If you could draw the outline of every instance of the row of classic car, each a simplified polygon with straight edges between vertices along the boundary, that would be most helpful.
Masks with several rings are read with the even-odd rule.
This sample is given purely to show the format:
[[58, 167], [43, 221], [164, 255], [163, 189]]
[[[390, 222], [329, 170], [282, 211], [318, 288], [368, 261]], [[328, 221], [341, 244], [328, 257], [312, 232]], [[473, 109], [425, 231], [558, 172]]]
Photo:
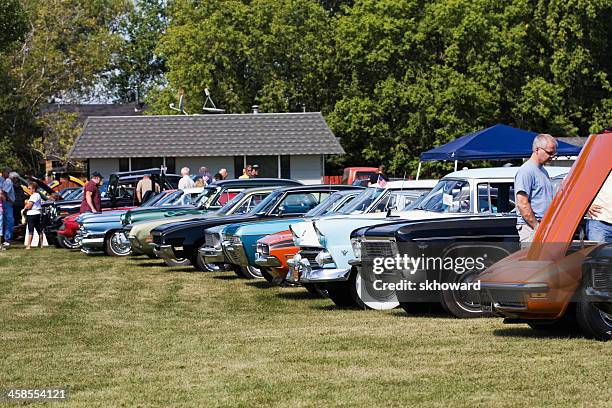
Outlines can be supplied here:
[[[492, 287], [492, 282], [483, 283], [483, 291], [437, 288], [426, 293], [377, 287], [379, 278], [391, 283], [407, 277], [407, 269], [389, 268], [381, 274], [374, 272], [376, 259], [440, 253], [460, 259], [469, 250], [487, 250], [490, 256], [483, 265], [495, 271], [501, 258], [521, 256], [516, 227], [513, 185], [517, 167], [462, 170], [451, 173], [440, 180], [398, 181], [366, 187], [339, 185], [304, 185], [292, 180], [270, 179], [231, 180], [216, 183], [197, 192], [165, 190], [140, 207], [99, 214], [84, 214], [66, 219], [64, 231], [78, 229], [73, 244], [86, 253], [103, 252], [117, 256], [131, 254], [163, 259], [169, 266], [190, 265], [196, 270], [234, 273], [245, 278], [263, 278], [273, 284], [301, 285], [314, 296], [327, 296], [338, 306], [368, 309], [388, 309], [401, 306], [408, 314], [441, 307], [454, 316], [463, 318], [490, 315], [504, 315], [512, 321], [529, 321], [540, 318], [532, 327], [553, 327], [562, 315], [519, 316], [516, 303], [507, 306], [503, 299], [521, 297], [506, 290], [511, 286]], [[442, 274], [440, 270], [422, 270], [419, 279], [447, 284], [468, 284], [480, 281], [483, 271], [472, 268], [462, 273]], [[600, 248], [579, 259], [592, 270], [610, 269], [604, 260], [612, 251]], [[547, 170], [558, 188], [569, 168], [551, 167]], [[591, 294], [601, 300], [601, 287], [589, 287]], [[608, 311], [601, 314], [604, 324], [612, 324]], [[569, 194], [566, 183], [559, 195]], [[578, 230], [565, 237], [569, 243]], [[601, 273], [596, 272], [598, 282], [602, 282]], [[176, 201], [181, 197], [190, 197], [185, 201]], [[592, 194], [583, 199], [590, 203]], [[598, 338], [607, 337], [588, 332]], [[494, 298], [501, 293], [502, 300]]]

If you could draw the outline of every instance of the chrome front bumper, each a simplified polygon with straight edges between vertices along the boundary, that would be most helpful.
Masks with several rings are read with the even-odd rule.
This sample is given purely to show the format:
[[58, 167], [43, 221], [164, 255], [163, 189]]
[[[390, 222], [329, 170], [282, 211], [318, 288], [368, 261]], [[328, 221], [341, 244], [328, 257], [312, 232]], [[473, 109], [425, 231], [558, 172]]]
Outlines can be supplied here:
[[198, 255], [204, 263], [226, 263], [226, 258], [222, 248], [213, 247], [209, 246], [203, 246], [198, 249]]
[[[336, 282], [341, 282], [346, 281], [349, 279], [351, 268], [322, 268], [318, 265], [312, 265], [307, 258], [301, 258], [298, 253], [294, 258], [288, 261], [289, 269], [286, 280], [293, 283], [313, 283]], [[298, 280], [295, 279], [297, 275]]]
[[547, 284], [541, 283], [527, 283], [523, 284], [507, 283], [500, 283], [482, 282], [480, 292], [479, 290], [480, 302], [484, 311], [500, 311], [504, 312], [527, 311], [528, 309], [529, 294], [533, 292], [548, 292], [549, 288]]
[[275, 257], [273, 256], [267, 255], [263, 255], [257, 252], [255, 254], [255, 264], [261, 267], [280, 267], [281, 265], [280, 261]]
[[153, 250], [153, 253], [159, 258], [166, 260], [171, 260], [176, 258], [173, 248], [171, 245], [162, 245], [152, 244], [151, 246]]
[[223, 249], [227, 257], [228, 261], [232, 264], [244, 266], [248, 266], [248, 260], [244, 248], [242, 244], [238, 245], [233, 243], [229, 241], [223, 241]]
[[131, 247], [133, 256], [135, 254], [142, 254], [141, 246], [140, 242], [137, 237], [130, 235], [128, 237]]
[[78, 233], [76, 239], [80, 243], [83, 248], [103, 249], [105, 240], [105, 234]]

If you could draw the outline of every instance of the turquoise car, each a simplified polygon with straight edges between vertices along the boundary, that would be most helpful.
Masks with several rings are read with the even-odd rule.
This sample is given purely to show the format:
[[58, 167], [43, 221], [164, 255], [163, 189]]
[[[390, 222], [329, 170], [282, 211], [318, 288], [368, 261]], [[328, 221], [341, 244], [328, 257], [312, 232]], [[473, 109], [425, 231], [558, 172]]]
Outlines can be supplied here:
[[255, 265], [257, 242], [260, 238], [288, 229], [289, 225], [305, 218], [318, 217], [330, 213], [334, 213], [338, 211], [364, 190], [356, 186], [355, 190], [348, 190], [338, 191], [332, 194], [317, 206], [300, 218], [288, 218], [257, 222], [253, 222], [234, 224], [230, 224], [222, 231], [224, 236], [223, 243], [224, 251], [232, 252], [234, 244], [243, 246], [246, 258], [242, 258], [244, 262], [234, 266], [240, 268], [243, 275], [247, 275], [247, 277], [263, 277], [263, 271]]

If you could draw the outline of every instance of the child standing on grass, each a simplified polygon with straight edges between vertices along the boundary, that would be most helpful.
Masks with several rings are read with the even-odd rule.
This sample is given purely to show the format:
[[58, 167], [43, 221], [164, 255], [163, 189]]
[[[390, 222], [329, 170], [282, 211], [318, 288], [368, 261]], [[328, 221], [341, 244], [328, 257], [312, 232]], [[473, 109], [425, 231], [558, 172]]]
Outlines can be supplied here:
[[43, 240], [41, 219], [42, 199], [40, 195], [37, 191], [37, 184], [33, 182], [28, 184], [28, 187], [31, 195], [25, 205], [27, 224], [27, 231], [28, 235], [26, 245], [26, 249], [31, 249], [31, 244], [34, 232], [35, 230], [38, 234], [39, 240], [39, 247], [43, 249]]

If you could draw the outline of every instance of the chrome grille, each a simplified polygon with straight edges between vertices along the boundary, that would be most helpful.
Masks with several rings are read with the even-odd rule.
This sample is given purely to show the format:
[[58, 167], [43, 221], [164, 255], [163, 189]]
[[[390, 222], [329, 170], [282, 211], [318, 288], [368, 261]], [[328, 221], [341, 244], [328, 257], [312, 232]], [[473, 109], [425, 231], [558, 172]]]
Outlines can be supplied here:
[[318, 266], [318, 262], [317, 264], [316, 259], [317, 255], [323, 250], [320, 248], [301, 248], [299, 252], [299, 253], [303, 259], [304, 258], [308, 260], [311, 266], [312, 265]]
[[612, 291], [612, 271], [609, 266], [605, 265], [592, 265], [591, 267], [593, 283], [593, 289], [604, 291]]
[[368, 240], [361, 242], [361, 259], [371, 261], [375, 258], [393, 258], [395, 254], [394, 248], [395, 242], [388, 240], [376, 240], [374, 241]]
[[152, 233], [152, 240], [153, 244], [160, 245], [164, 244], [163, 243], [162, 239], [162, 235], [158, 233]]
[[257, 251], [260, 255], [264, 256], [268, 256], [270, 252], [269, 249], [269, 245], [264, 243], [257, 243]]
[[525, 307], [527, 303], [523, 292], [519, 291], [499, 289], [491, 289], [487, 291], [490, 297], [494, 303], [500, 306], [515, 307]]
[[205, 234], [205, 245], [209, 247], [213, 247], [214, 246], [213, 242], [213, 238], [212, 234], [207, 234], [209, 233]]
[[229, 261], [233, 264], [239, 265], [241, 264], [241, 260], [239, 251], [241, 251], [242, 247], [235, 244], [231, 244], [233, 250], [226, 250], [225, 253]]

